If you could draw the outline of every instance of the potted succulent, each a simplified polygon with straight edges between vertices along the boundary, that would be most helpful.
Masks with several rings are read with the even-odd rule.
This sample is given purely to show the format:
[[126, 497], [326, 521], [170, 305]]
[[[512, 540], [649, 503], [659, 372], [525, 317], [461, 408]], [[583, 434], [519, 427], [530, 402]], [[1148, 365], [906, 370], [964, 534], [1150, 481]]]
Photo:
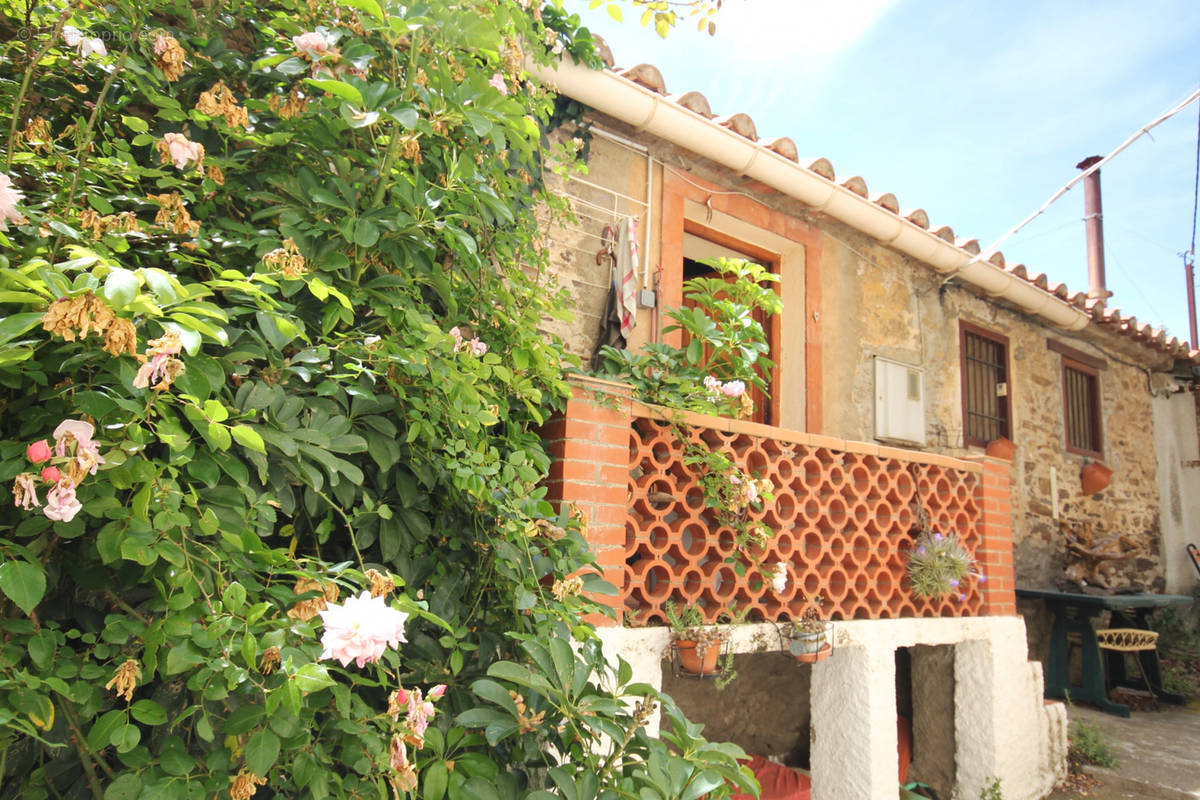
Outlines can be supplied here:
[[819, 608], [823, 598], [817, 596], [808, 603], [800, 618], [792, 622], [788, 638], [789, 651], [800, 663], [814, 663], [828, 657], [831, 653], [833, 645], [832, 622], [821, 619]]
[[721, 652], [727, 637], [726, 632], [719, 627], [706, 625], [699, 606], [693, 605], [678, 606], [672, 601], [668, 601], [663, 608], [671, 632], [672, 644], [679, 668], [685, 674], [702, 677], [712, 677], [719, 674]]

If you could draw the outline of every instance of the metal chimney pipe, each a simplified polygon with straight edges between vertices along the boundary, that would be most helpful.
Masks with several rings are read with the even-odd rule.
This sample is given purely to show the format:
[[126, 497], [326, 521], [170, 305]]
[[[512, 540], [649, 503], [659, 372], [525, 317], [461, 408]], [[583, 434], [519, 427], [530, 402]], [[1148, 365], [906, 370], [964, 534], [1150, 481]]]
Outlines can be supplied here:
[[[1100, 170], [1098, 169], [1084, 178], [1085, 216], [1089, 283], [1088, 299], [1106, 299], [1112, 295], [1106, 288], [1100, 178]], [[1086, 170], [1101, 160], [1101, 156], [1091, 156], [1076, 165], [1077, 169]]]

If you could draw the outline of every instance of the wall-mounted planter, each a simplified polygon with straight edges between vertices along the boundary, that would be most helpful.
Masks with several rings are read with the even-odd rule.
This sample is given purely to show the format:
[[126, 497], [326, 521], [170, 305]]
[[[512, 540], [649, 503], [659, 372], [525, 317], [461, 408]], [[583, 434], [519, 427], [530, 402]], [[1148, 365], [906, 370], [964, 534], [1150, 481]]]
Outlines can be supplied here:
[[787, 643], [789, 652], [798, 662], [811, 664], [826, 659], [832, 652], [832, 623], [826, 621], [819, 630], [809, 631], [793, 629], [789, 636]]
[[1097, 461], [1088, 461], [1081, 470], [1081, 480], [1083, 493], [1088, 496], [1093, 495], [1108, 487], [1111, 481], [1112, 469]]
[[1000, 437], [988, 443], [985, 451], [987, 456], [1000, 459], [1011, 461], [1015, 455], [1016, 445], [1010, 440], [1004, 437]]
[[703, 677], [708, 677], [716, 675], [718, 671], [718, 665], [721, 654], [723, 642], [700, 642], [689, 640], [678, 640], [674, 644], [680, 670], [687, 675]]

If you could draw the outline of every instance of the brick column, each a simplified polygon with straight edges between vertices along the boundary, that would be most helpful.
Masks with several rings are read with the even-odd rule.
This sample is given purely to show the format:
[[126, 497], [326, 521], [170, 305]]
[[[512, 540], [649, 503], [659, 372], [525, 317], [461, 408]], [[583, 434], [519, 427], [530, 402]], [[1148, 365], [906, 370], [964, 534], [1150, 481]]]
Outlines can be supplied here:
[[984, 456], [976, 456], [965, 459], [981, 464], [983, 469], [976, 499], [980, 509], [980, 527], [982, 543], [975, 556], [987, 580], [983, 587], [984, 602], [982, 610], [984, 615], [1016, 615], [1015, 582], [1013, 558], [1013, 522], [1010, 477], [1011, 463], [1006, 460]]
[[572, 376], [572, 394], [563, 413], [555, 415], [541, 430], [554, 461], [547, 480], [548, 498], [560, 510], [567, 503], [581, 509], [587, 522], [587, 538], [604, 578], [619, 589], [619, 596], [597, 595], [595, 599], [614, 608], [617, 613], [616, 621], [593, 614], [587, 621], [600, 625], [620, 624], [623, 607], [625, 571], [625, 539], [629, 504], [630, 434], [632, 418], [630, 391], [628, 385], [584, 376]]

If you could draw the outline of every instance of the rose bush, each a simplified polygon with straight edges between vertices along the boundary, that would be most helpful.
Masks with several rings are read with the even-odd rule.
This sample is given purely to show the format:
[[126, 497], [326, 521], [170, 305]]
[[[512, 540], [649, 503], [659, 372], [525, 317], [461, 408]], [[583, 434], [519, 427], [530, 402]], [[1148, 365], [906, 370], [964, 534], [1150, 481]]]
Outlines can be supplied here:
[[[556, 156], [545, 134], [570, 110], [525, 77], [524, 64], [564, 50], [591, 59], [590, 35], [557, 8], [520, 0], [136, 2], [79, 2], [64, 7], [5, 4], [0, 102], [9, 123], [0, 170], [0, 478], [15, 490], [0, 517], [0, 796], [126, 798], [296, 797], [581, 798], [720, 796], [753, 783], [734, 761], [738, 748], [706, 742], [665, 696], [631, 682], [627, 665], [610, 671], [584, 615], [596, 607], [579, 588], [604, 589], [566, 509], [556, 515], [538, 485], [549, 465], [537, 428], [565, 395], [563, 348], [538, 330], [543, 318], [566, 311], [548, 276], [535, 208], [560, 209], [542, 190], [542, 174]], [[657, 703], [664, 709], [662, 740], [646, 733]]]

